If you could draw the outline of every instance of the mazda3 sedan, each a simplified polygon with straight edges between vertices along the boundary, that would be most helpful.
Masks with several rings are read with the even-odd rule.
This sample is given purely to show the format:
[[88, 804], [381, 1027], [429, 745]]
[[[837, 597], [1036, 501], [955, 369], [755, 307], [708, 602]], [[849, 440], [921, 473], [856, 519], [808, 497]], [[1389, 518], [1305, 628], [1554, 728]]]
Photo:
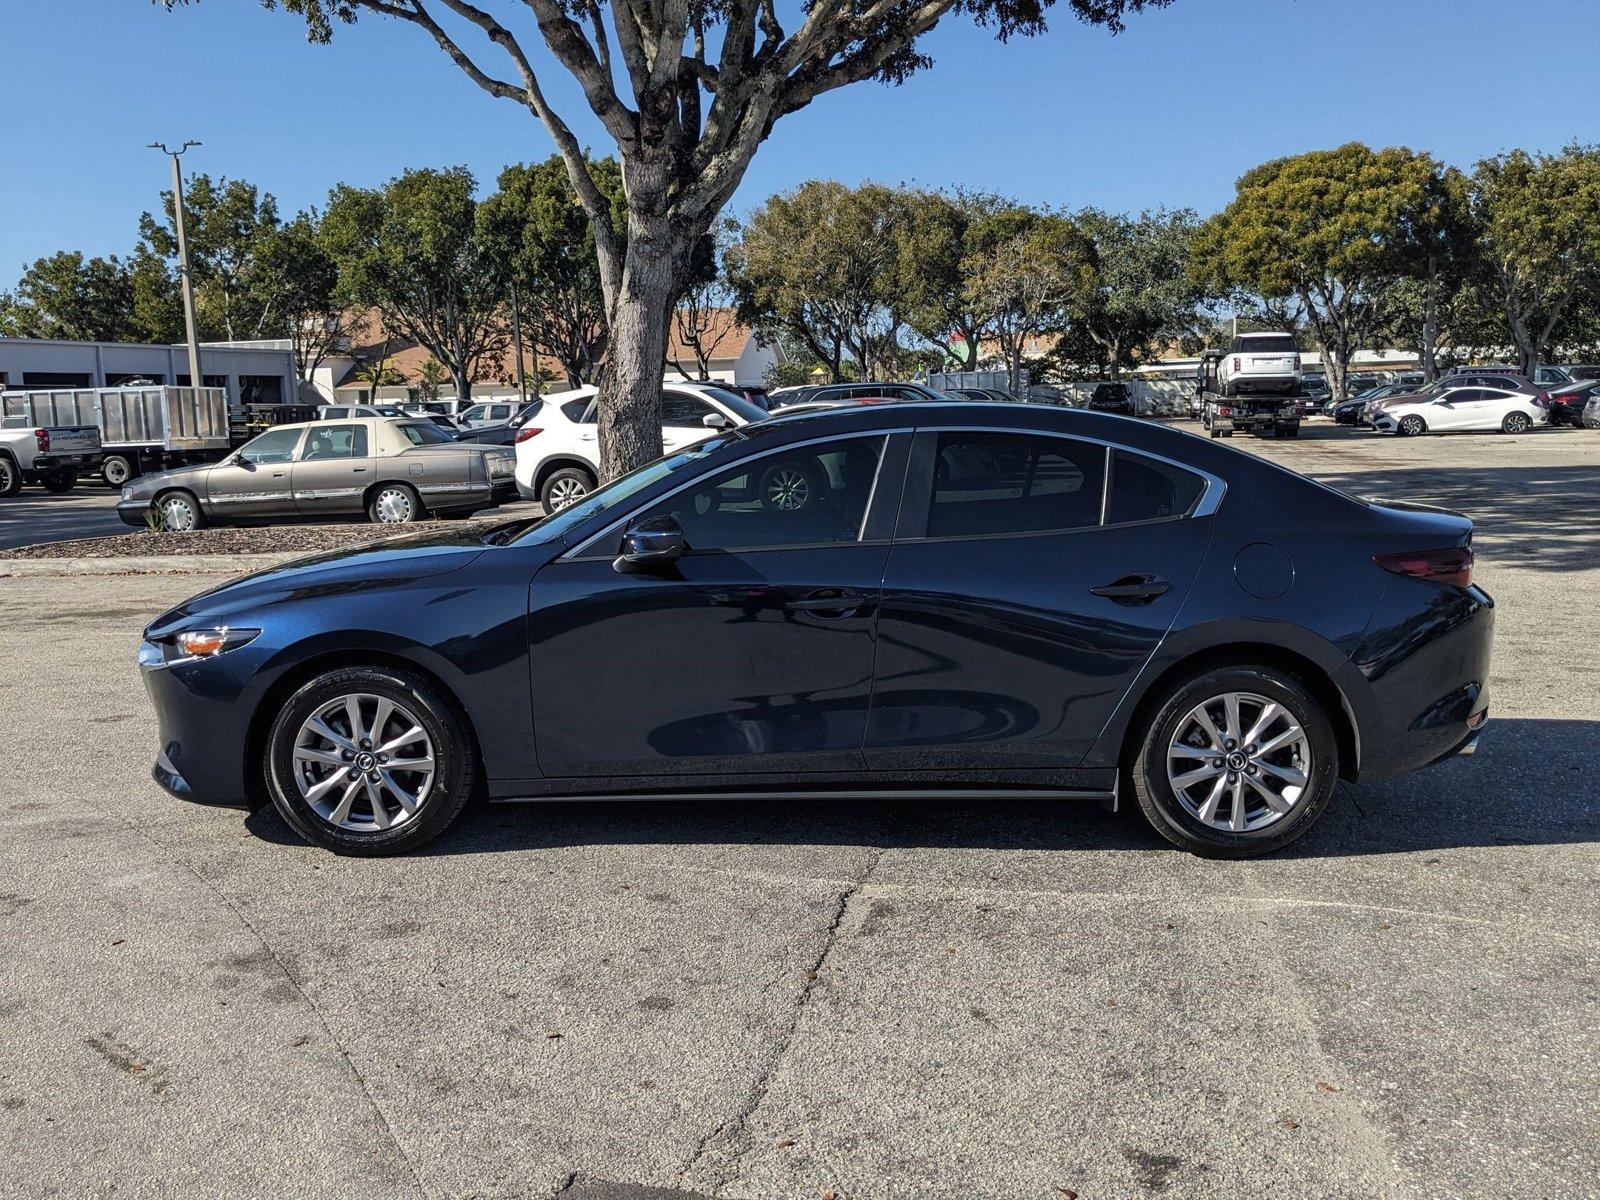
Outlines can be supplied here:
[[649, 464], [542, 520], [392, 539], [263, 571], [192, 598], [147, 628], [139, 659], [161, 725], [155, 779], [180, 798], [272, 804], [300, 835], [335, 852], [376, 855], [412, 850], [447, 829], [475, 795], [491, 801], [689, 797], [1039, 797], [1135, 804], [1165, 839], [1199, 854], [1243, 857], [1276, 849], [1308, 830], [1331, 801], [1336, 781], [1380, 779], [1473, 749], [1487, 715], [1493, 600], [1472, 582], [1472, 522], [1448, 510], [1352, 498], [1222, 444], [1126, 418], [1042, 405], [912, 402], [827, 410], [733, 429]]

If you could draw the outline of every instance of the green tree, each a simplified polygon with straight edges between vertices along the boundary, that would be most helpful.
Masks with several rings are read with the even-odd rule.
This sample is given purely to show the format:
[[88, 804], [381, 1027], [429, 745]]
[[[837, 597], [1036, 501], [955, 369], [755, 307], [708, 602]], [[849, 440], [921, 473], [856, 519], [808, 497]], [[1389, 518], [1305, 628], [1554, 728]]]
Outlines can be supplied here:
[[26, 268], [14, 292], [0, 294], [0, 332], [3, 336], [94, 341], [131, 340], [135, 331], [133, 282], [127, 265], [118, 256], [86, 258], [81, 252], [65, 251], [37, 259]]
[[469, 399], [473, 377], [481, 365], [502, 356], [508, 339], [503, 309], [507, 273], [479, 235], [474, 177], [465, 168], [409, 170], [376, 191], [339, 186], [331, 193], [322, 224], [322, 238], [338, 267], [341, 293], [379, 311], [387, 332], [398, 334], [427, 349], [449, 371], [458, 399]]
[[300, 378], [309, 379], [329, 354], [348, 344], [353, 316], [339, 285], [339, 269], [323, 238], [320, 215], [309, 209], [263, 235], [257, 251], [256, 284], [259, 291], [272, 297], [273, 321], [289, 339]]
[[[508, 271], [508, 282], [515, 284], [525, 334], [537, 349], [560, 362], [572, 387], [592, 381], [598, 373], [606, 340], [605, 304], [592, 228], [559, 155], [538, 164], [508, 166], [499, 176], [496, 192], [478, 207], [479, 234], [489, 254]], [[620, 223], [626, 213], [621, 174], [613, 159], [590, 162], [586, 170], [610, 200], [615, 219]]]
[[[244, 180], [217, 179], [199, 173], [185, 187], [186, 232], [196, 304], [196, 320], [202, 339], [235, 340], [268, 337], [282, 329], [284, 316], [273, 281], [261, 273], [259, 259], [262, 245], [279, 227], [276, 199]], [[144, 250], [176, 264], [178, 255], [172, 192], [164, 192], [162, 219], [145, 212], [139, 220]]]
[[[312, 40], [327, 41], [336, 22], [354, 22], [360, 13], [376, 13], [415, 25], [485, 93], [527, 108], [553, 140], [593, 227], [611, 337], [601, 384], [599, 431], [603, 474], [608, 477], [650, 460], [661, 452], [660, 398], [668, 320], [685, 282], [695, 247], [741, 182], [758, 148], [779, 121], [832, 91], [867, 80], [897, 83], [931, 63], [923, 38], [954, 10], [1005, 38], [1042, 32], [1048, 0], [886, 0], [882, 3], [779, 5], [769, 0], [678, 0], [657, 4], [568, 3], [564, 0], [262, 0], [303, 16]], [[548, 69], [535, 65], [534, 38], [577, 83], [589, 110], [616, 147], [627, 192], [626, 228], [620, 228], [572, 125], [552, 105]], [[1167, 5], [1171, 0], [1065, 0], [1070, 11], [1083, 21], [1117, 30], [1126, 14]]]
[[1424, 174], [1416, 169], [1418, 156], [1406, 149], [1372, 150], [1358, 142], [1329, 151], [1315, 151], [1262, 164], [1239, 178], [1234, 201], [1197, 231], [1193, 250], [1196, 282], [1220, 294], [1241, 287], [1270, 301], [1297, 300], [1321, 351], [1331, 391], [1342, 399], [1351, 357], [1369, 339], [1381, 317], [1380, 302], [1387, 284], [1405, 271], [1404, 243], [1407, 215], [1417, 204]]
[[1071, 220], [1054, 214], [1035, 214], [1027, 224], [990, 254], [969, 255], [967, 287], [972, 294], [970, 303], [995, 314], [991, 329], [1005, 364], [1012, 393], [1019, 391], [1023, 361], [1030, 349], [1042, 349], [1045, 338], [1068, 332], [1070, 309], [1083, 303], [1083, 296], [1094, 284], [1093, 246]]
[[1520, 150], [1479, 162], [1472, 180], [1472, 210], [1477, 222], [1478, 285], [1486, 303], [1500, 310], [1523, 371], [1530, 374], [1549, 351], [1572, 305], [1596, 286], [1600, 264], [1600, 147], [1572, 145], [1556, 155], [1532, 155]]
[[1071, 218], [1092, 249], [1088, 285], [1076, 291], [1068, 312], [1074, 323], [1103, 352], [1100, 357], [1111, 379], [1117, 379], [1122, 368], [1131, 366], [1157, 342], [1181, 339], [1194, 325], [1197, 307], [1204, 298], [1189, 267], [1190, 248], [1198, 223], [1193, 211], [1146, 211], [1134, 217], [1087, 208]]
[[952, 193], [910, 189], [900, 195], [897, 235], [899, 259], [897, 273], [898, 302], [907, 325], [922, 339], [943, 353], [944, 364], [955, 370], [976, 369], [982, 341], [998, 314], [974, 305], [984, 293], [967, 287], [973, 268], [990, 257], [1032, 219], [1028, 210], [1013, 200], [993, 193], [959, 190]]
[[767, 200], [747, 221], [734, 280], [745, 316], [761, 329], [790, 336], [826, 367], [834, 380], [844, 377], [846, 358], [853, 358], [860, 372], [870, 374], [874, 358], [883, 354], [885, 336], [896, 321], [888, 312], [896, 299], [897, 248], [894, 208], [889, 190], [873, 183], [854, 189], [833, 181], [813, 181]]

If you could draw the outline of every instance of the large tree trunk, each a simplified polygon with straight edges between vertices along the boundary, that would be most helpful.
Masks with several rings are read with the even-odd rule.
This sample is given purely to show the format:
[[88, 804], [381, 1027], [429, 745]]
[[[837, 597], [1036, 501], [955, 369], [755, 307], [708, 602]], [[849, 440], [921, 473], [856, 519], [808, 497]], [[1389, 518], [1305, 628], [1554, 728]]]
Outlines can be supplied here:
[[456, 398], [464, 406], [470, 400], [472, 385], [469, 373], [462, 367], [452, 367], [450, 372], [453, 384], [456, 390]]
[[610, 324], [610, 342], [599, 382], [599, 436], [602, 481], [612, 479], [662, 456], [661, 391], [665, 371], [668, 330], [674, 304], [680, 294], [682, 269], [702, 231], [673, 225], [665, 216], [642, 212], [640, 188], [630, 188], [631, 213], [623, 273]]

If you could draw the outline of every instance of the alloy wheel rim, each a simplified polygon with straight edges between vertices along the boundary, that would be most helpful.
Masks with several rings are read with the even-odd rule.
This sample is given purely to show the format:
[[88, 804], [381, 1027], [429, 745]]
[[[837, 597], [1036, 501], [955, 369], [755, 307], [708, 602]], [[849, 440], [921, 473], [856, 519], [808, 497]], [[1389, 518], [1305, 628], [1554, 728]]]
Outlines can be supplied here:
[[328, 825], [353, 833], [373, 833], [392, 829], [414, 819], [430, 798], [437, 773], [434, 745], [424, 726], [408, 708], [386, 697], [365, 693], [344, 695], [322, 704], [301, 723], [292, 752], [294, 778], [303, 802]]
[[0, 459], [0, 490], [8, 488], [13, 481], [13, 470], [8, 460]]
[[409, 497], [403, 492], [397, 489], [387, 489], [380, 494], [375, 505], [380, 521], [386, 523], [405, 523], [411, 519], [412, 509]]
[[1527, 418], [1520, 414], [1513, 414], [1508, 420], [1508, 428], [1513, 432], [1521, 432], [1527, 427]]
[[803, 507], [809, 496], [809, 484], [803, 472], [794, 468], [784, 467], [776, 470], [767, 479], [767, 495], [769, 503], [780, 510], [793, 511]]
[[1300, 718], [1283, 703], [1248, 691], [1219, 694], [1194, 706], [1177, 725], [1166, 754], [1168, 782], [1183, 808], [1194, 818], [1216, 830], [1234, 833], [1253, 832], [1276, 824], [1292, 813], [1307, 795], [1314, 766], [1309, 740]]
[[163, 501], [161, 507], [164, 528], [170, 532], [186, 532], [192, 530], [194, 522], [194, 513], [189, 503], [181, 498], [174, 497]]
[[552, 509], [559, 509], [571, 504], [586, 495], [589, 489], [581, 480], [569, 478], [555, 481], [550, 490]]

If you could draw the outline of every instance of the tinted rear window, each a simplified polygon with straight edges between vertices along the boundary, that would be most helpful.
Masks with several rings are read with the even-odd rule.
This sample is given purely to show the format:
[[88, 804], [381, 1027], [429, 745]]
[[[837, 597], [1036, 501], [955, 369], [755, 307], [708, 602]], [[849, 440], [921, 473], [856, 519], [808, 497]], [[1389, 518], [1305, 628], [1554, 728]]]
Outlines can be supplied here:
[[928, 518], [927, 537], [962, 537], [1075, 529], [1099, 525], [1105, 456], [1103, 446], [1068, 439], [1005, 434], [952, 432], [940, 435], [936, 457], [934, 487]]
[[1242, 335], [1235, 338], [1230, 348], [1230, 353], [1293, 353], [1298, 350], [1293, 335]]

